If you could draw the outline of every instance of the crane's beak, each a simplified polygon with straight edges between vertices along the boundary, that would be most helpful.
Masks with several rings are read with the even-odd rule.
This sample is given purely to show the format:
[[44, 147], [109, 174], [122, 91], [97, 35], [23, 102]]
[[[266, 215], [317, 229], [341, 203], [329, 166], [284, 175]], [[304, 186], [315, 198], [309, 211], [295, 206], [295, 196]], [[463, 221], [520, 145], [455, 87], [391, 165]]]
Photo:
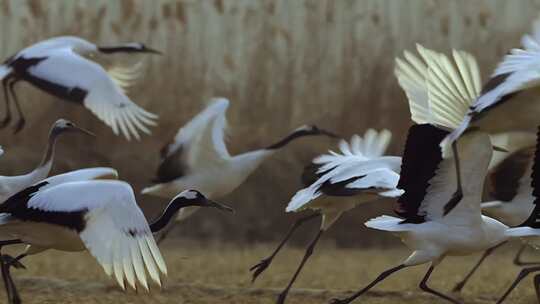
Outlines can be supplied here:
[[74, 126], [72, 127], [74, 131], [79, 132], [92, 137], [96, 137], [96, 135], [94, 133], [87, 130], [83, 128], [76, 126]]
[[145, 47], [143, 51], [143, 52], [148, 53], [159, 55], [163, 55], [163, 53], [161, 51], [154, 49], [146, 47]]
[[233, 213], [235, 212], [233, 208], [211, 200], [207, 198], [203, 204], [205, 207], [209, 207], [216, 208], [220, 210], [229, 212]]
[[506, 149], [498, 146], [493, 145], [493, 150], [496, 151], [501, 152], [508, 153], [510, 152]]

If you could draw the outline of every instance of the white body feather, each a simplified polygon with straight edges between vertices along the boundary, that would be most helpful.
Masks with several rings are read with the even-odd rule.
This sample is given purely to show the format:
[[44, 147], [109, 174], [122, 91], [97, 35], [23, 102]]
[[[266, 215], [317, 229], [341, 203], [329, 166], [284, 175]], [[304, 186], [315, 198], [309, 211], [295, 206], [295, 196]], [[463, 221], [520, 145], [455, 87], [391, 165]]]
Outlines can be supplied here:
[[[226, 123], [226, 111], [230, 102], [224, 98], [217, 98], [212, 100], [208, 107], [180, 129], [166, 152], [168, 157], [182, 148], [181, 160], [184, 165], [185, 175], [169, 182], [157, 184], [143, 189], [141, 193], [171, 199], [180, 192], [187, 189], [197, 189], [212, 199], [218, 199], [230, 193], [243, 183], [256, 168], [265, 160], [274, 154], [274, 150], [261, 149], [233, 156], [229, 154], [225, 143]], [[176, 220], [182, 221], [199, 209], [198, 207], [190, 207], [181, 209]]]
[[370, 228], [392, 232], [398, 236], [413, 252], [402, 264], [409, 266], [432, 262], [436, 264], [448, 255], [467, 255], [488, 249], [514, 237], [540, 236], [540, 231], [517, 231], [492, 218], [481, 215], [480, 205], [483, 188], [483, 181], [487, 171], [491, 153], [491, 143], [487, 134], [476, 131], [469, 133], [459, 141], [458, 145], [462, 171], [463, 198], [445, 215], [445, 207], [455, 191], [455, 184], [456, 180], [453, 160], [444, 158], [431, 182], [420, 208], [420, 213], [425, 215], [426, 221], [421, 223], [403, 223], [401, 219], [389, 216], [383, 216], [369, 220], [365, 225]]

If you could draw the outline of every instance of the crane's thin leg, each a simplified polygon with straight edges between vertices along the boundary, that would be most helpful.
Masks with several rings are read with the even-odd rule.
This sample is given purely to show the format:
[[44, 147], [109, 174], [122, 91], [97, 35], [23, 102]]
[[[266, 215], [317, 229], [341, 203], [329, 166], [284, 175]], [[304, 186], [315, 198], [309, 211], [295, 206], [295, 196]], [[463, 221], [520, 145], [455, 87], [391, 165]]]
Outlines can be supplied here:
[[4, 261], [0, 261], [2, 276], [2, 277], [4, 281], [4, 286], [5, 286], [9, 304], [20, 304], [21, 300], [11, 276], [10, 271], [10, 267]]
[[285, 289], [280, 294], [276, 303], [278, 304], [282, 304], [284, 303], [288, 293], [293, 284], [296, 280], [299, 274], [307, 261], [312, 254], [315, 247], [320, 238], [323, 233], [322, 229], [319, 230], [319, 231], [307, 248], [304, 256], [299, 266], [290, 281]]
[[499, 304], [503, 302], [511, 292], [519, 283], [521, 281], [530, 273], [540, 271], [540, 266], [534, 266], [536, 267], [531, 267], [522, 269], [512, 284], [503, 295], [497, 302], [497, 304]]
[[292, 235], [296, 229], [306, 222], [312, 219], [319, 217], [321, 213], [317, 213], [301, 218], [297, 219], [290, 228], [289, 230], [276, 249], [272, 253], [269, 257], [263, 259], [257, 264], [253, 266], [249, 269], [253, 274], [252, 278], [252, 282], [254, 282], [258, 276], [268, 268], [274, 258], [282, 248]]
[[12, 78], [8, 76], [2, 80], [2, 84], [3, 88], [5, 103], [6, 107], [5, 108], [6, 113], [5, 113], [4, 117], [0, 123], [0, 128], [3, 128], [7, 126], [11, 121], [10, 97], [9, 95], [8, 88], [8, 84], [11, 79]]
[[402, 264], [390, 269], [383, 272], [373, 281], [365, 287], [357, 292], [351, 296], [347, 298], [341, 299], [332, 299], [330, 303], [333, 304], [346, 304], [350, 303], [355, 300], [366, 292], [368, 291], [377, 284], [385, 279], [392, 274], [408, 266]]
[[18, 269], [26, 269], [26, 266], [25, 266], [19, 261], [28, 255], [25, 253], [21, 254], [17, 255], [19, 256], [13, 257], [9, 255], [3, 255], [1, 256], [3, 261], [10, 267], [14, 267]]
[[538, 265], [540, 264], [540, 260], [539, 262], [526, 262], [521, 259], [521, 257], [526, 249], [527, 249], [528, 245], [527, 243], [523, 243], [516, 255], [513, 261], [513, 263], [517, 266], [523, 266]]
[[538, 273], [534, 278], [535, 289], [537, 297], [538, 303], [540, 303], [540, 276]]
[[455, 304], [461, 304], [461, 302], [446, 295], [442, 293], [432, 289], [427, 285], [427, 282], [432, 273], [434, 269], [434, 266], [430, 266], [424, 277], [420, 283], [419, 286], [422, 290], [426, 292], [434, 295], [446, 300]]
[[500, 244], [486, 250], [482, 256], [468, 274], [466, 275], [464, 279], [457, 284], [456, 285], [452, 290], [452, 292], [461, 292], [461, 291], [468, 281], [487, 257], [492, 254], [495, 250], [506, 243], [507, 242], [504, 242]]
[[[2, 259], [0, 261], [0, 267], [5, 288], [8, 299], [8, 304], [20, 304], [21, 300], [11, 276], [9, 269], [9, 265]], [[3, 246], [17, 244], [23, 243], [19, 240], [9, 240], [5, 241], [0, 241], [0, 256], [1, 254], [1, 249]]]
[[15, 81], [10, 82], [9, 87], [10, 92], [13, 98], [16, 109], [18, 113], [19, 119], [16, 124], [14, 130], [15, 135], [17, 133], [23, 129], [25, 125], [25, 118], [20, 106], [18, 99], [14, 90], [14, 86], [17, 82], [19, 80], [15, 80]]

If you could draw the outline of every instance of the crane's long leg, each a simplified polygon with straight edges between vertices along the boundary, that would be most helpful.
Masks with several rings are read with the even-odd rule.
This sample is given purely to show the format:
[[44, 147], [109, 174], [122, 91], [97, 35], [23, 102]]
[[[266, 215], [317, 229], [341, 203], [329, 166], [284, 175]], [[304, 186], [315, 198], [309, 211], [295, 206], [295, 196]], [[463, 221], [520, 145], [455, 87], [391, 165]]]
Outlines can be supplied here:
[[10, 92], [11, 94], [18, 113], [19, 119], [16, 124], [14, 129], [14, 133], [17, 133], [23, 129], [25, 124], [25, 118], [20, 106], [18, 99], [14, 90], [14, 86], [18, 81], [16, 78], [14, 81], [10, 82], [9, 87]]
[[355, 300], [366, 292], [368, 291], [377, 284], [385, 279], [392, 274], [408, 266], [402, 264], [387, 270], [383, 272], [373, 281], [365, 287], [357, 292], [351, 296], [347, 298], [341, 299], [335, 299], [331, 300], [331, 304], [346, 304], [350, 303]]
[[497, 304], [499, 304], [503, 302], [511, 292], [519, 283], [521, 281], [530, 273], [540, 271], [540, 266], [534, 266], [536, 267], [531, 267], [522, 269], [512, 284], [503, 295], [497, 302]]
[[321, 213], [316, 213], [296, 220], [280, 243], [270, 256], [263, 259], [257, 264], [248, 269], [253, 272], [252, 281], [253, 283], [258, 276], [268, 268], [274, 258], [282, 248], [292, 235], [296, 229], [306, 222], [312, 219], [319, 217]]
[[20, 304], [21, 300], [11, 276], [10, 272], [10, 268], [5, 261], [0, 261], [2, 276], [8, 299], [8, 303], [11, 304]]
[[304, 257], [303, 257], [301, 262], [287, 286], [280, 294], [276, 303], [278, 304], [282, 304], [284, 303], [288, 293], [293, 284], [296, 280], [299, 274], [307, 261], [312, 254], [315, 247], [320, 238], [323, 233], [323, 229], [320, 229], [316, 236], [309, 245], [306, 250]]
[[432, 289], [427, 285], [427, 282], [432, 273], [434, 269], [434, 266], [430, 266], [424, 277], [419, 285], [419, 286], [422, 290], [426, 292], [434, 295], [446, 300], [455, 304], [461, 304], [461, 302], [446, 295], [442, 293]]
[[462, 281], [459, 282], [452, 290], [452, 292], [461, 292], [461, 291], [468, 281], [477, 270], [487, 257], [492, 254], [495, 250], [506, 243], [507, 242], [504, 242], [500, 244], [486, 250], [482, 256], [475, 265], [469, 272]]
[[8, 89], [9, 81], [11, 81], [11, 77], [8, 76], [2, 80], [2, 83], [4, 95], [5, 105], [6, 105], [5, 109], [6, 113], [5, 113], [4, 117], [0, 123], [0, 128], [3, 128], [7, 126], [11, 121], [11, 116], [10, 101]]
[[526, 249], [527, 249], [528, 245], [527, 243], [523, 243], [519, 250], [518, 251], [514, 259], [513, 258], [513, 263], [517, 266], [522, 266], [539, 265], [540, 263], [540, 261], [536, 262], [526, 262], [521, 259], [521, 257]]
[[537, 297], [538, 303], [540, 303], [540, 274], [537, 274], [534, 278], [535, 289]]
[[[2, 259], [0, 261], [0, 267], [5, 288], [8, 299], [8, 304], [20, 304], [21, 300], [11, 276], [8, 264]], [[19, 240], [9, 240], [5, 241], [0, 241], [0, 256], [1, 254], [1, 249], [3, 246], [17, 244], [23, 243]]]

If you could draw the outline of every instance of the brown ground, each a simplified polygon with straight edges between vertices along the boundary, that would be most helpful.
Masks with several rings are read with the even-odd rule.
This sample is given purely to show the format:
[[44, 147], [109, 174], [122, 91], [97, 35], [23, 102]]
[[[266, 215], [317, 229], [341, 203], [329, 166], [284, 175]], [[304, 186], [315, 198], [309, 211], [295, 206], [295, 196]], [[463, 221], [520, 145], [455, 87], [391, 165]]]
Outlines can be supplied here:
[[[156, 287], [150, 294], [121, 291], [103, 272], [91, 256], [85, 253], [65, 253], [53, 251], [29, 258], [25, 262], [28, 270], [17, 270], [13, 272], [24, 303], [194, 303], [198, 304], [207, 303], [273, 303], [280, 289], [286, 284], [303, 253], [300, 248], [286, 248], [255, 284], [251, 284], [247, 269], [270, 251], [273, 245], [258, 245], [250, 248], [227, 245], [204, 245], [184, 242], [164, 245], [163, 252], [168, 263], [169, 275], [161, 292]], [[398, 263], [407, 255], [407, 251], [399, 249], [339, 249], [324, 243], [316, 252], [291, 293], [288, 303], [327, 303], [330, 298], [343, 295], [366, 284], [382, 271]], [[491, 303], [507, 287], [519, 270], [510, 263], [515, 247], [502, 250], [490, 258], [468, 287], [464, 290], [463, 299], [467, 303]], [[385, 303], [444, 303], [421, 292], [416, 287], [426, 269], [425, 265], [404, 270], [390, 278], [364, 297], [362, 303], [380, 304]], [[432, 276], [432, 287], [442, 291], [449, 291], [478, 257], [447, 258]], [[536, 303], [530, 277], [512, 294], [507, 303]], [[0, 296], [4, 299], [3, 291]]]

